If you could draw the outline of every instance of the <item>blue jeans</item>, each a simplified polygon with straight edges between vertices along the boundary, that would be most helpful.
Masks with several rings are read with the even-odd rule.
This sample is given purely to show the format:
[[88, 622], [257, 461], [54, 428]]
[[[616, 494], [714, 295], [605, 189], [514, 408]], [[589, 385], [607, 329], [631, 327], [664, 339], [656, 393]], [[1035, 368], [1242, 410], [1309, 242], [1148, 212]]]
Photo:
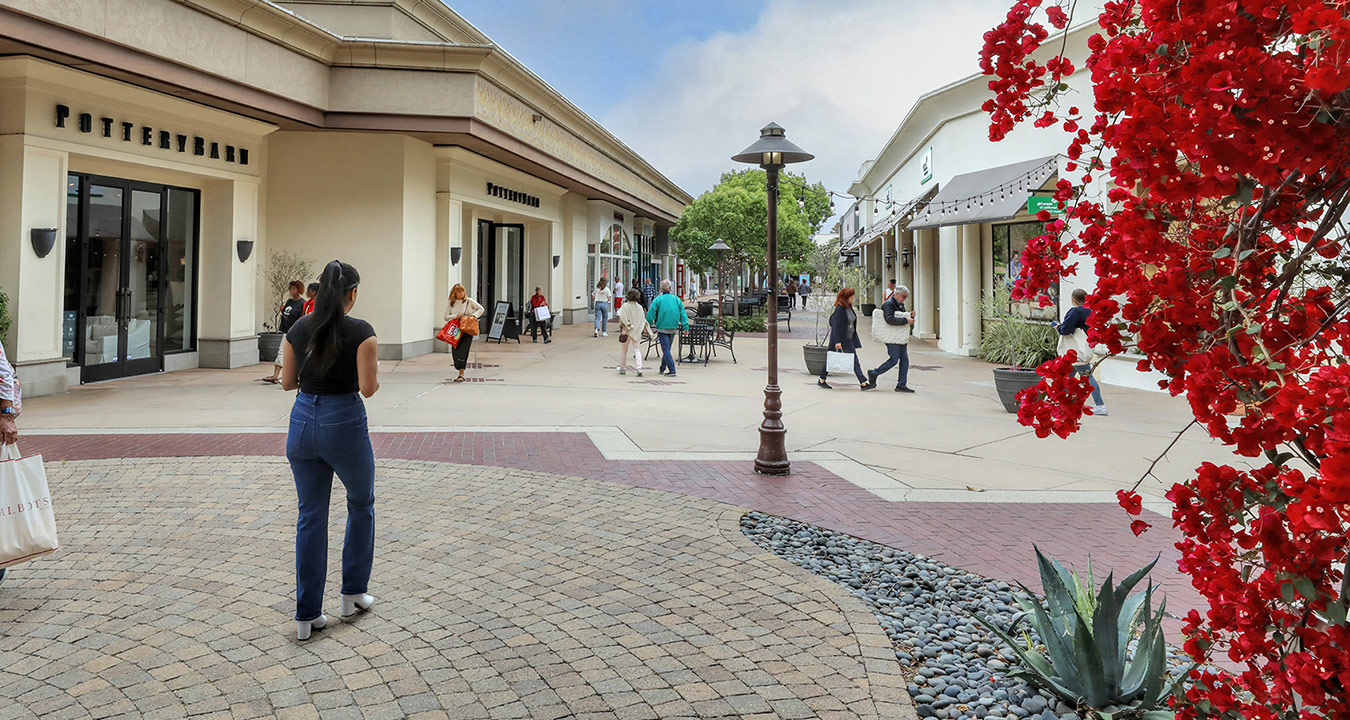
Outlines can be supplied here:
[[610, 310], [610, 304], [607, 302], [596, 302], [594, 307], [595, 315], [595, 330], [597, 333], [606, 332]]
[[292, 468], [299, 502], [296, 541], [297, 604], [296, 621], [313, 620], [321, 614], [327, 567], [329, 506], [334, 471], [346, 488], [348, 514], [342, 560], [342, 594], [358, 594], [367, 592], [373, 559], [374, 529], [374, 460], [363, 402], [358, 395], [316, 395], [300, 392], [297, 397], [291, 414], [286, 454]]
[[675, 335], [672, 333], [658, 331], [657, 334], [661, 350], [661, 361], [660, 368], [667, 370], [670, 374], [675, 374], [676, 370], [676, 363], [673, 355], [672, 344]]
[[1104, 405], [1100, 389], [1099, 383], [1091, 373], [1091, 368], [1090, 364], [1085, 363], [1073, 365], [1077, 375], [1086, 375], [1090, 382], [1092, 390], [1092, 397], [1095, 404], [1099, 406]]
[[872, 376], [879, 376], [890, 370], [892, 367], [899, 366], [899, 375], [897, 387], [907, 387], [907, 378], [909, 367], [909, 361], [907, 353], [907, 344], [886, 344], [889, 359], [872, 371]]

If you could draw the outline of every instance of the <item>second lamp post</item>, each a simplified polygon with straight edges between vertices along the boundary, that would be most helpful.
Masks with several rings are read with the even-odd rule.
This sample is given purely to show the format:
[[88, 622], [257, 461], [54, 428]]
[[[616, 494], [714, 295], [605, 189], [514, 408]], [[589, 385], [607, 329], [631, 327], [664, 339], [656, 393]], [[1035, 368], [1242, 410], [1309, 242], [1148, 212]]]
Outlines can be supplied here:
[[814, 157], [786, 139], [784, 128], [772, 122], [762, 128], [759, 140], [732, 158], [734, 161], [758, 165], [766, 171], [767, 179], [768, 222], [767, 249], [769, 292], [770, 298], [767, 306], [768, 356], [768, 380], [765, 389], [764, 418], [759, 429], [760, 443], [755, 462], [756, 471], [763, 474], [784, 475], [790, 472], [785, 443], [786, 429], [782, 422], [781, 389], [778, 384], [778, 357], [777, 310], [779, 277], [777, 257], [777, 217], [779, 190], [779, 173], [788, 164], [808, 161]]

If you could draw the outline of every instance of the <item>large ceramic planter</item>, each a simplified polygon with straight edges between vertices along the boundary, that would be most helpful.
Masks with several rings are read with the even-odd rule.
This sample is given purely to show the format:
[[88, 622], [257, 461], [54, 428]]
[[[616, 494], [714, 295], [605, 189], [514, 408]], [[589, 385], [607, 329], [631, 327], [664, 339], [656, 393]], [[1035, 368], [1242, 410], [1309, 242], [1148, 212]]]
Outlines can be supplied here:
[[824, 373], [826, 368], [828, 348], [824, 346], [812, 345], [803, 345], [804, 359], [807, 371], [811, 376], [818, 377]]
[[877, 307], [874, 303], [862, 303], [861, 306], [861, 314], [866, 317], [871, 317]]
[[996, 390], [1003, 406], [1008, 413], [1016, 413], [1020, 407], [1016, 395], [1023, 389], [1034, 386], [1040, 382], [1041, 378], [1034, 370], [1026, 369], [1002, 368], [994, 368], [993, 371]]
[[277, 332], [267, 332], [259, 334], [259, 357], [261, 362], [273, 362], [277, 359], [282, 339], [285, 334]]

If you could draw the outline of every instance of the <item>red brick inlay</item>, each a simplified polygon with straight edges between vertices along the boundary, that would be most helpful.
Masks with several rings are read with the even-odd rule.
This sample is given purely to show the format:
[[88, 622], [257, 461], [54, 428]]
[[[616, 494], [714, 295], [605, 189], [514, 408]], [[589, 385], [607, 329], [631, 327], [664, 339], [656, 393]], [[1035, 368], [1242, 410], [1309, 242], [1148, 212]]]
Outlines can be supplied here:
[[[1128, 573], [1162, 554], [1153, 579], [1166, 589], [1171, 610], [1180, 616], [1203, 601], [1176, 568], [1175, 532], [1167, 519], [1146, 511], [1144, 519], [1155, 527], [1139, 538], [1129, 532], [1127, 517], [1116, 505], [1055, 503], [1025, 504], [963, 503], [910, 503], [885, 501], [810, 462], [794, 463], [792, 476], [771, 477], [755, 474], [752, 462], [704, 461], [607, 461], [584, 433], [412, 432], [372, 434], [376, 457], [486, 465], [571, 475], [720, 501], [797, 519], [925, 555], [986, 576], [1039, 588], [1033, 545], [1069, 564], [1083, 567], [1090, 555], [1098, 575]], [[285, 434], [231, 434], [27, 435], [23, 449], [51, 461], [131, 457], [271, 456], [284, 455]]]

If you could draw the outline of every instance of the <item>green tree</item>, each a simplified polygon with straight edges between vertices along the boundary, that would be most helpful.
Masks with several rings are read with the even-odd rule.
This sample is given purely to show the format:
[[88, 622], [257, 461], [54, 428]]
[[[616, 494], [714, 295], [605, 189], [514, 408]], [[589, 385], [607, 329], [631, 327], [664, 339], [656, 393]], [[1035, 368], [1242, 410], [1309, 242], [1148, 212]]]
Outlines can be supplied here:
[[[720, 259], [708, 249], [720, 237], [732, 248], [725, 256], [729, 273], [744, 265], [757, 270], [767, 267], [767, 215], [768, 203], [765, 170], [752, 168], [724, 173], [715, 187], [699, 196], [685, 211], [670, 233], [679, 254], [694, 268], [714, 268]], [[805, 260], [812, 249], [811, 238], [831, 215], [829, 194], [820, 183], [810, 185], [803, 176], [783, 171], [780, 175], [780, 188], [778, 208], [778, 255], [785, 268]]]

